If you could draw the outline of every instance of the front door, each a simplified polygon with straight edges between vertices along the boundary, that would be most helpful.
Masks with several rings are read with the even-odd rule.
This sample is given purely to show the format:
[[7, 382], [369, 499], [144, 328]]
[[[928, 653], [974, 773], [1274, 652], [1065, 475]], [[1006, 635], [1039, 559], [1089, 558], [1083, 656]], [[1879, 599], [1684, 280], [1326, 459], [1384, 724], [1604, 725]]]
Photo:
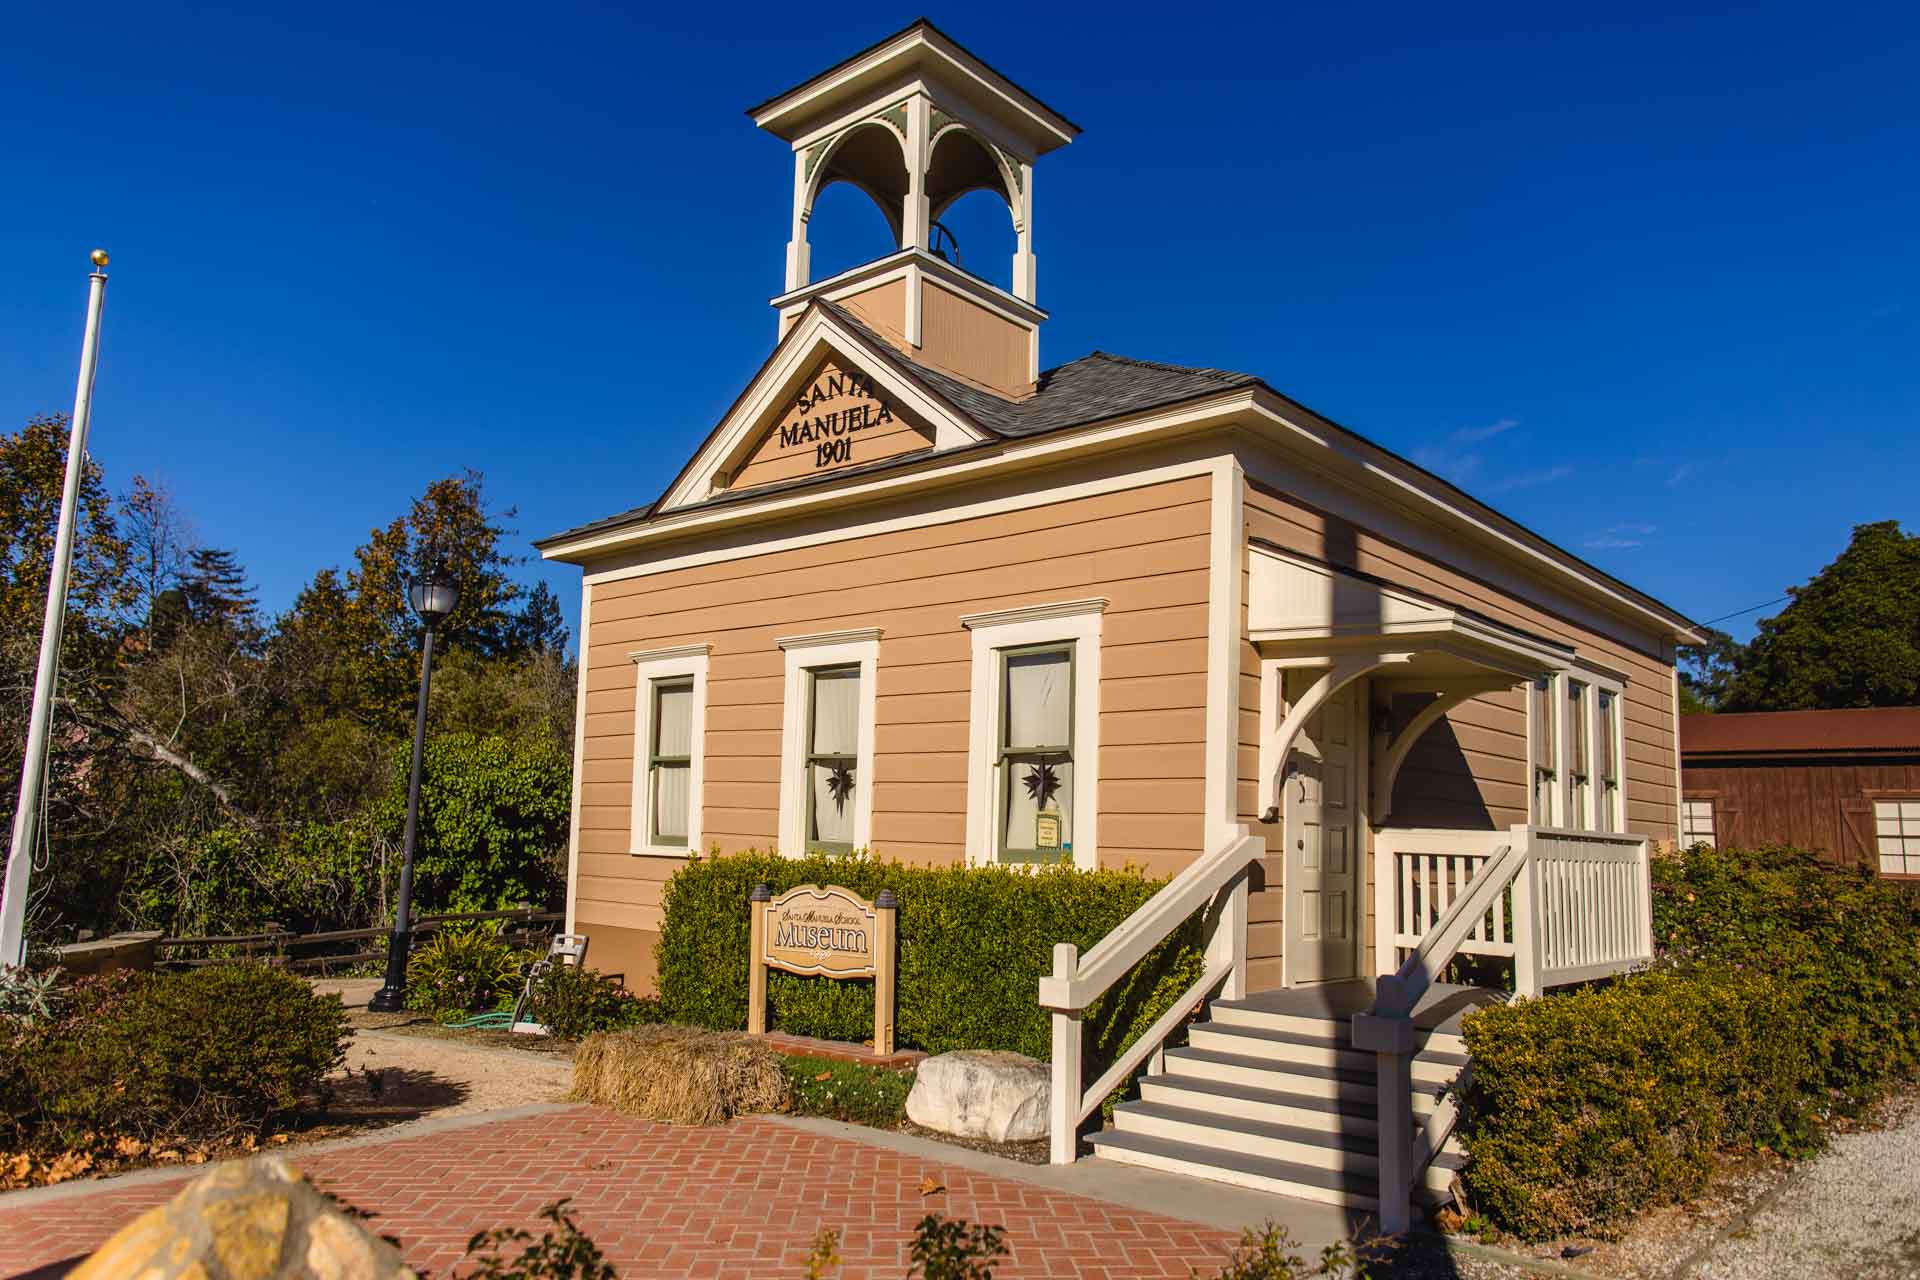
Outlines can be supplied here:
[[1356, 759], [1358, 684], [1351, 684], [1330, 699], [1309, 720], [1294, 745], [1284, 776], [1283, 835], [1285, 846], [1286, 968], [1292, 985], [1354, 978], [1357, 973], [1357, 870]]

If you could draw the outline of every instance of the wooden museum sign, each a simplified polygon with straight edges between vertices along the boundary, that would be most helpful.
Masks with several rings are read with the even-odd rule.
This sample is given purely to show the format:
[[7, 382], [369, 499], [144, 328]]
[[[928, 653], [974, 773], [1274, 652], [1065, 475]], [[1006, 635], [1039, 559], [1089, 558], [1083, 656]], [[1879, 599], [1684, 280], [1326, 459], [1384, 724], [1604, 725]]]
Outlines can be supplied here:
[[873, 1052], [879, 1056], [891, 1055], [895, 1049], [894, 1000], [896, 977], [896, 906], [892, 892], [884, 889], [872, 903], [839, 886], [801, 885], [775, 897], [763, 883], [750, 894], [751, 928], [749, 1034], [767, 1033], [767, 970], [774, 967], [794, 974], [841, 979], [875, 979], [875, 1020]]

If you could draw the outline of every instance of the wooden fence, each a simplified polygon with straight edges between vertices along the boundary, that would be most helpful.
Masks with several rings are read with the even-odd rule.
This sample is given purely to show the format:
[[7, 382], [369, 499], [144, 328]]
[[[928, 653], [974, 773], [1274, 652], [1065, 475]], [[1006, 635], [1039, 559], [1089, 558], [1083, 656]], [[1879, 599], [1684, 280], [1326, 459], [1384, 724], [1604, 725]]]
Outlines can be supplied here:
[[[267, 963], [298, 972], [322, 972], [386, 958], [390, 927], [301, 933], [269, 927], [258, 933], [158, 939], [156, 968], [182, 969], [243, 961]], [[415, 918], [411, 927], [416, 940], [446, 927], [500, 921], [503, 936], [519, 945], [541, 947], [563, 917], [561, 912], [539, 910], [526, 905], [503, 911], [425, 915]], [[316, 951], [320, 954], [296, 955], [296, 951]], [[356, 942], [377, 944], [355, 949]]]

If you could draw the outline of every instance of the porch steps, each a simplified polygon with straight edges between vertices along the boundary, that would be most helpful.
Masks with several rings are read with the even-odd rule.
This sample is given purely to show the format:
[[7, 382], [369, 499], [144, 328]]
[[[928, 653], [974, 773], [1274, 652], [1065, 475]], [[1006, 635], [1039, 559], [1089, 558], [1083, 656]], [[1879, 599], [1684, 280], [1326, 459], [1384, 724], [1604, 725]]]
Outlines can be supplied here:
[[[1166, 1050], [1162, 1074], [1141, 1077], [1139, 1099], [1116, 1107], [1112, 1128], [1091, 1137], [1098, 1157], [1361, 1210], [1377, 1209], [1378, 1130], [1374, 1055], [1351, 1047], [1350, 1016], [1372, 1004], [1369, 984], [1343, 983], [1213, 1003], [1207, 1020], [1189, 1028], [1187, 1046]], [[1417, 1133], [1468, 1063], [1458, 1021], [1463, 1013], [1505, 997], [1471, 988], [1437, 987], [1414, 1013], [1417, 1051], [1413, 1060], [1412, 1122]], [[1451, 1138], [1420, 1174], [1415, 1201], [1434, 1203], [1445, 1197], [1465, 1158]]]

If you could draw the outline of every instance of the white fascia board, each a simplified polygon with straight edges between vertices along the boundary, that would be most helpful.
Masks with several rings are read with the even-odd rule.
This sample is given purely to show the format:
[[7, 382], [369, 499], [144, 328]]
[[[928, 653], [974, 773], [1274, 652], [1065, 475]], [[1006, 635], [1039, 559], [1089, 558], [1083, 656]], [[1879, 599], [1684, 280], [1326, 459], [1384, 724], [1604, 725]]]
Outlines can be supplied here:
[[[948, 458], [933, 457], [921, 465], [843, 485], [768, 495], [762, 499], [674, 512], [637, 524], [592, 533], [541, 549], [542, 559], [579, 562], [654, 543], [734, 526], [784, 518], [819, 509], [838, 509], [1052, 464], [1076, 454], [1114, 451], [1161, 436], [1170, 440], [1182, 434], [1230, 425], [1251, 408], [1251, 395], [1241, 388], [1217, 396], [1084, 429], [1072, 429]], [[758, 548], [741, 550], [741, 555], [756, 553]]]

